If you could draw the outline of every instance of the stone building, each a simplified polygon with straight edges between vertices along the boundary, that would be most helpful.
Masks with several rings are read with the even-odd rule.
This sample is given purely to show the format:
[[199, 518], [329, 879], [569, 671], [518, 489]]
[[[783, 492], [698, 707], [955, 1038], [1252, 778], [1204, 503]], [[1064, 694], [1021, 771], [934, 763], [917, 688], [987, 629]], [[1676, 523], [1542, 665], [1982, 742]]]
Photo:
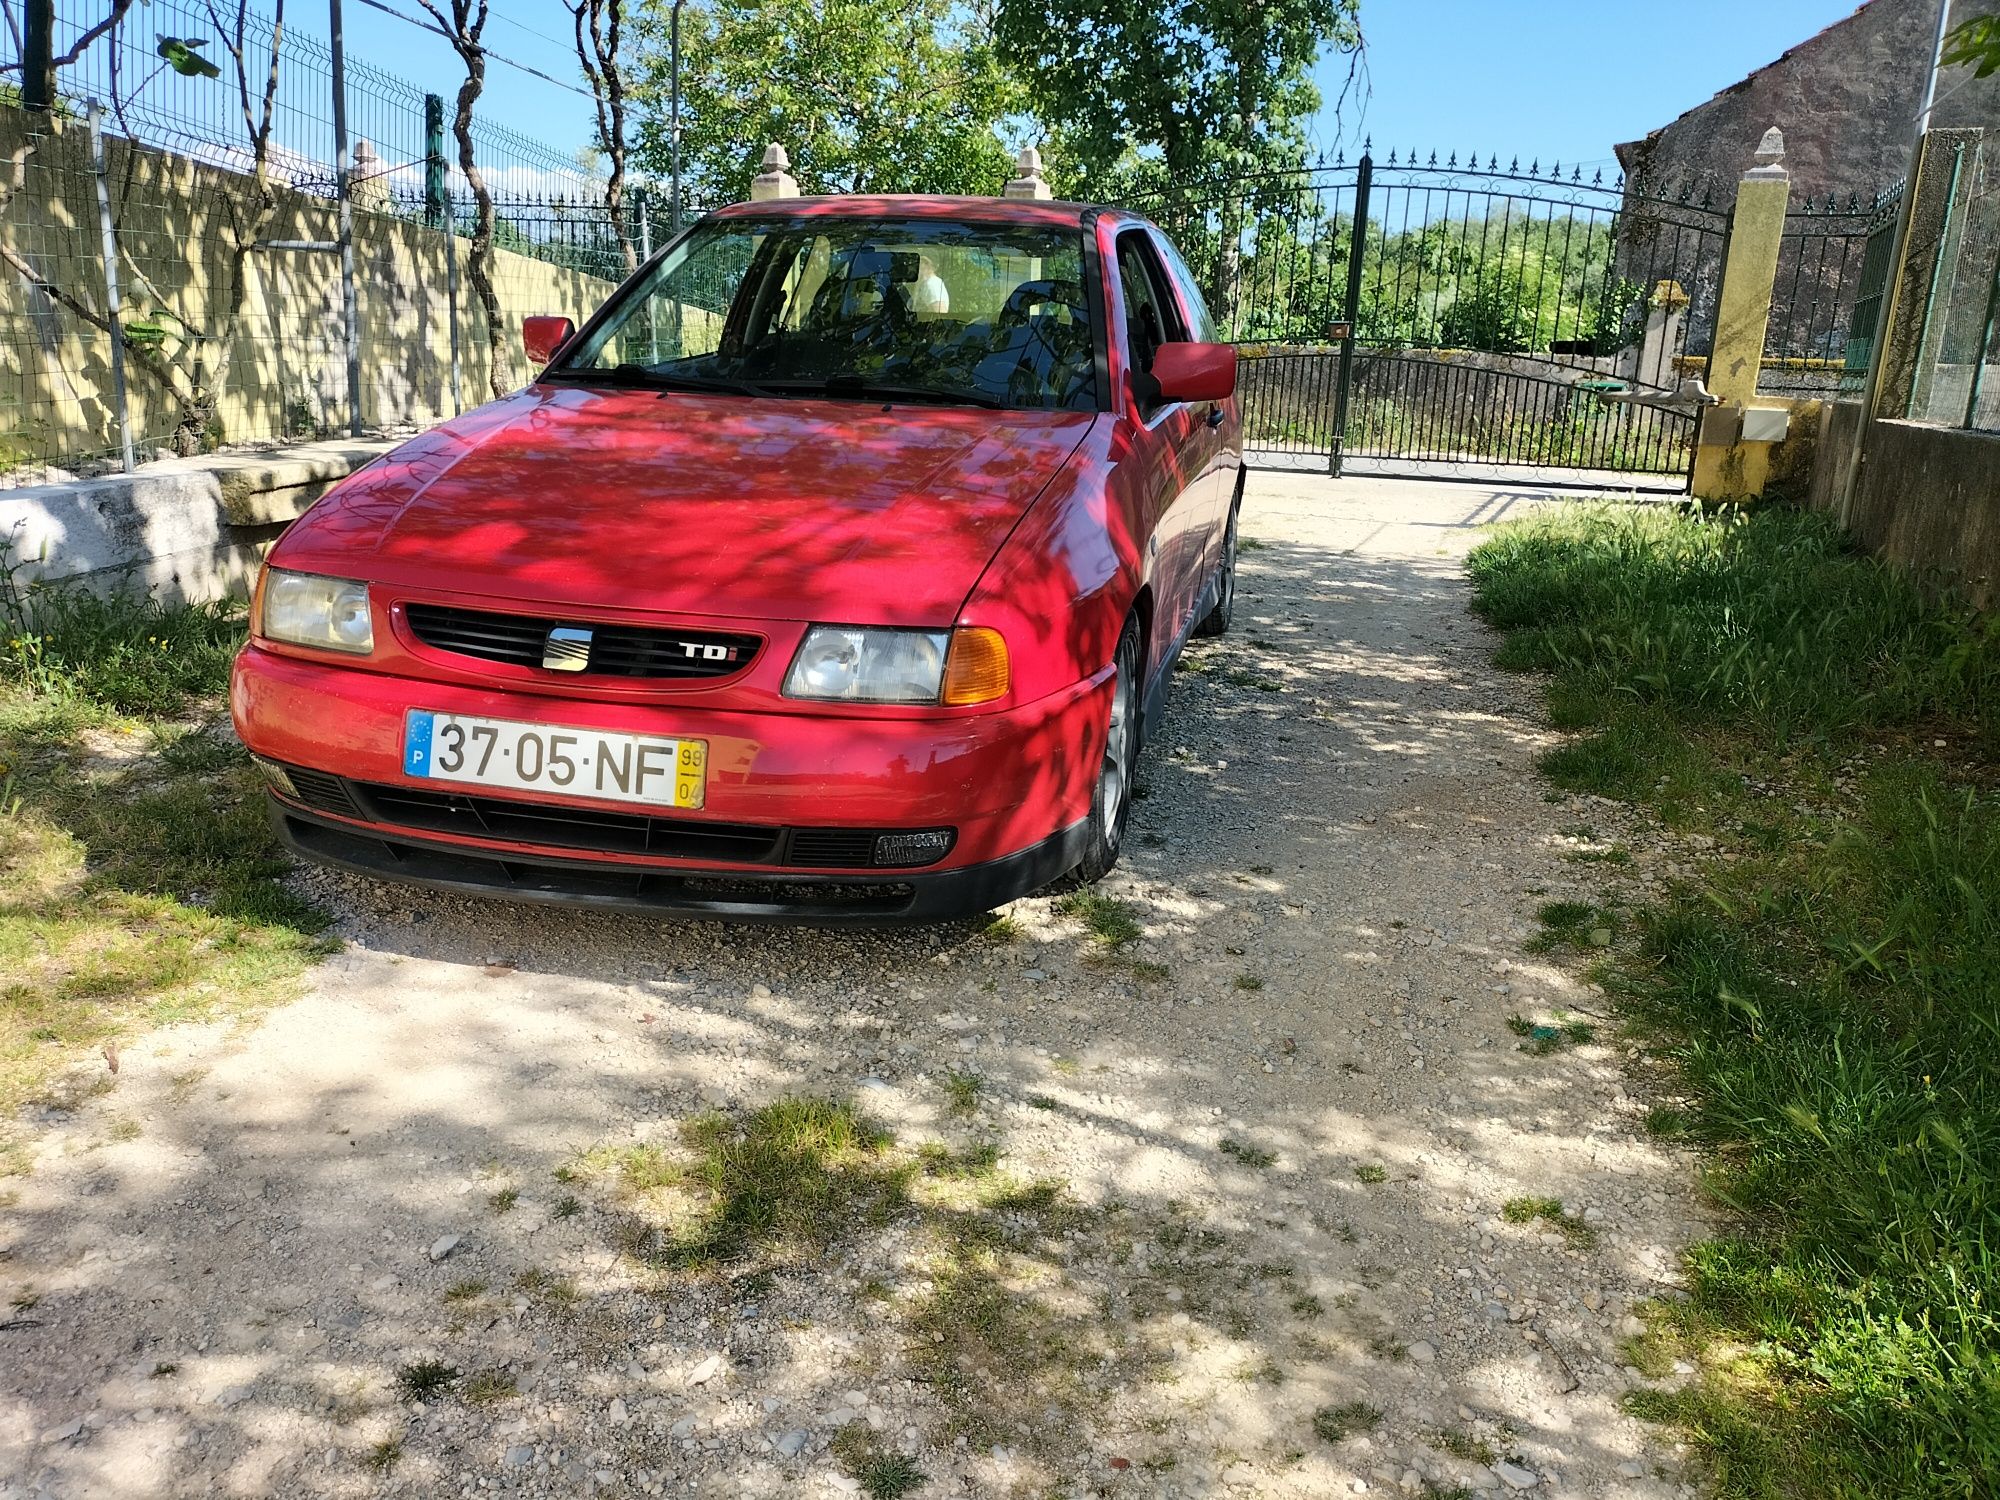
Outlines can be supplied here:
[[[1665, 125], [1614, 149], [1627, 176], [1676, 191], [1689, 183], [1726, 209], [1765, 129], [1775, 124], [1785, 133], [1786, 161], [1797, 198], [1858, 195], [1864, 200], [1904, 176], [1934, 50], [1940, 3], [1951, 4], [1951, 24], [2000, 10], [2000, 0], [1867, 0], [1858, 9]], [[1975, 81], [1967, 68], [1941, 74], [1933, 124], [2000, 126], [2000, 75]]]

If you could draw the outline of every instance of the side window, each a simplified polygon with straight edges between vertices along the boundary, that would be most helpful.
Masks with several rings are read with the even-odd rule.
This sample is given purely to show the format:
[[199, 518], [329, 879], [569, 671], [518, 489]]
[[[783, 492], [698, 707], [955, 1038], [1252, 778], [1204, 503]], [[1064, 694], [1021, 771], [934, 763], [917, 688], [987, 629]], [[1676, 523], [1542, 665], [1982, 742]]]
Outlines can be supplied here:
[[1117, 258], [1125, 319], [1126, 344], [1131, 364], [1130, 376], [1143, 411], [1149, 416], [1160, 404], [1151, 372], [1153, 357], [1162, 343], [1184, 340], [1186, 336], [1175, 300], [1165, 292], [1165, 282], [1150, 238], [1141, 230], [1130, 230], [1119, 237]]
[[1164, 234], [1156, 234], [1156, 241], [1179, 286], [1182, 304], [1187, 311], [1193, 330], [1191, 336], [1196, 342], [1217, 342], [1219, 337], [1216, 325], [1200, 289], [1200, 283], [1178, 250]]

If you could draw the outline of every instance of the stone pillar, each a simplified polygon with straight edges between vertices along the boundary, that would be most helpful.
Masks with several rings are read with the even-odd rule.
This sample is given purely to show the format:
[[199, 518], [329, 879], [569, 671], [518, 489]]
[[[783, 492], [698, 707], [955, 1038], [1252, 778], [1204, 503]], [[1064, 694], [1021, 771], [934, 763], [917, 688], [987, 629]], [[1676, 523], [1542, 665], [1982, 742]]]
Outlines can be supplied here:
[[[1764, 414], [1751, 419], [1746, 433], [1746, 413], [1754, 409], [1789, 193], [1789, 176], [1782, 164], [1784, 145], [1780, 130], [1768, 129], [1755, 153], [1755, 165], [1741, 178], [1732, 217], [1716, 323], [1705, 384], [1720, 403], [1701, 413], [1691, 491], [1700, 500], [1742, 500], [1762, 495], [1768, 475], [1773, 437], [1783, 439], [1784, 420]], [[1779, 413], [1790, 410], [1786, 402], [1772, 402]]]
[[1685, 315], [1691, 299], [1678, 280], [1661, 279], [1649, 299], [1647, 316], [1642, 338], [1633, 351], [1633, 367], [1624, 372], [1626, 380], [1634, 384], [1671, 388], [1679, 382], [1680, 374], [1672, 362], [1682, 349]]
[[760, 202], [799, 197], [799, 186], [789, 171], [789, 157], [784, 147], [776, 143], [769, 144], [763, 154], [760, 171], [753, 180], [751, 188], [751, 201]]
[[1042, 164], [1039, 152], [1035, 147], [1026, 147], [1019, 152], [1017, 158], [1017, 175], [1004, 185], [1002, 196], [1011, 199], [1048, 199], [1053, 195], [1042, 175]]
[[386, 211], [389, 203], [388, 175], [383, 160], [370, 141], [364, 138], [357, 140], [350, 177], [350, 200], [354, 208], [374, 212]]

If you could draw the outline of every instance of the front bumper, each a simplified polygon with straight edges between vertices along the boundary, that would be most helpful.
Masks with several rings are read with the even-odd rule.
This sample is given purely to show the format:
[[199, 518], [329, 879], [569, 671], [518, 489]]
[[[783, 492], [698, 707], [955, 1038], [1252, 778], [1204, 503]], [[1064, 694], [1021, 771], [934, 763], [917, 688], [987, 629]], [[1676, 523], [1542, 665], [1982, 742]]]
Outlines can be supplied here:
[[[641, 703], [432, 682], [251, 648], [240, 656], [232, 682], [232, 710], [239, 737], [260, 758], [343, 780], [362, 797], [354, 805], [320, 796], [275, 799], [279, 832], [305, 856], [388, 878], [522, 899], [712, 915], [832, 921], [934, 919], [989, 908], [1063, 873], [1079, 859], [1106, 715], [1106, 681], [1088, 681], [1032, 704], [995, 712], [906, 717], [757, 712], [654, 700]], [[494, 788], [454, 788], [404, 774], [402, 744], [406, 713], [413, 708], [620, 732], [704, 738], [710, 747], [704, 807], [679, 813], [636, 843], [581, 843], [572, 830], [540, 840], [519, 833], [532, 819], [492, 817], [493, 804], [525, 813], [557, 810], [551, 800]], [[936, 862], [916, 869], [844, 865], [827, 855], [855, 830], [885, 831], [955, 829], [951, 850]], [[465, 820], [397, 813], [395, 792], [461, 791], [486, 800], [489, 817]], [[633, 814], [632, 804], [556, 799], [587, 814]], [[760, 832], [774, 836], [770, 847], [753, 847]]]
[[368, 876], [464, 894], [578, 908], [640, 911], [659, 915], [855, 926], [905, 922], [936, 922], [976, 915], [1043, 886], [1074, 868], [1084, 855], [1090, 830], [1084, 819], [1030, 847], [996, 860], [940, 871], [880, 871], [870, 876], [716, 871], [536, 855], [502, 854], [346, 824], [288, 804], [272, 795], [271, 819], [282, 840], [305, 858]]

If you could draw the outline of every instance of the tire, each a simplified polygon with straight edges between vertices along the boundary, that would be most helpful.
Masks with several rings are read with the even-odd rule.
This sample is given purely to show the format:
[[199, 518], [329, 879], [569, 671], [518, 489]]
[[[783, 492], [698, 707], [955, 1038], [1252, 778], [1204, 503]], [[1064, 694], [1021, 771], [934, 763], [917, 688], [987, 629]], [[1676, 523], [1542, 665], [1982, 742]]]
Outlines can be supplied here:
[[1141, 635], [1136, 618], [1127, 618], [1113, 658], [1114, 681], [1105, 748], [1093, 794], [1089, 826], [1089, 845], [1071, 877], [1078, 884], [1091, 884], [1106, 876], [1117, 863], [1130, 813], [1141, 729]]
[[1208, 638], [1223, 636], [1232, 624], [1235, 598], [1238, 549], [1238, 519], [1241, 495], [1240, 488], [1230, 511], [1218, 575], [1220, 590], [1217, 602], [1211, 610], [1194, 628], [1193, 635]]

